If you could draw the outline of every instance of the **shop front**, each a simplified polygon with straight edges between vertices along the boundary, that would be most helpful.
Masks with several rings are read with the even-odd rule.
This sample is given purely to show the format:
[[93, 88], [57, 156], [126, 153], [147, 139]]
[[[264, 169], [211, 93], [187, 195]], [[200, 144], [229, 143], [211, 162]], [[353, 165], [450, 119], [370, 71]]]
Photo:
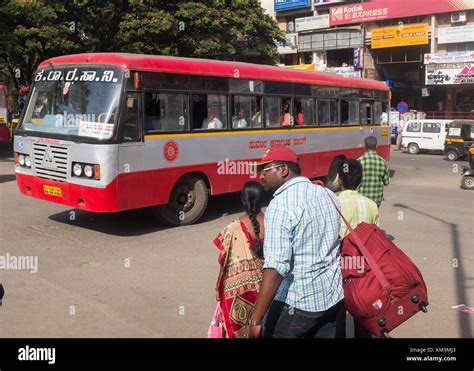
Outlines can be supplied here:
[[446, 117], [459, 118], [468, 118], [474, 108], [474, 51], [466, 52], [439, 53], [425, 54], [425, 80], [426, 88], [433, 92], [436, 103], [436, 110], [444, 113]]

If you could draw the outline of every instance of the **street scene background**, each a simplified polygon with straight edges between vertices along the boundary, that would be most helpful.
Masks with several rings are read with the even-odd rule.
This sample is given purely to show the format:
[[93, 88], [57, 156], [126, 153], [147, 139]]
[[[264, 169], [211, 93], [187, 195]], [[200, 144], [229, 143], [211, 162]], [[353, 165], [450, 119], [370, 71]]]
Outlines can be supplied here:
[[[175, 228], [164, 227], [155, 221], [151, 212], [146, 209], [107, 214], [94, 214], [22, 196], [17, 190], [10, 146], [4, 143], [1, 147], [0, 164], [0, 251], [18, 256], [38, 256], [38, 272], [2, 270], [2, 279], [6, 292], [6, 299], [1, 309], [0, 326], [2, 337], [140, 337], [201, 338], [206, 336], [216, 302], [214, 289], [218, 273], [217, 250], [212, 241], [223, 227], [242, 214], [238, 193], [211, 198], [203, 219], [195, 225]], [[458, 311], [450, 307], [460, 304], [472, 305], [474, 298], [474, 258], [472, 246], [474, 225], [472, 215], [474, 200], [470, 191], [460, 189], [460, 167], [466, 163], [445, 161], [440, 154], [411, 155], [393, 151], [389, 166], [392, 177], [391, 184], [385, 190], [385, 201], [380, 208], [380, 225], [421, 270], [427, 285], [430, 303], [427, 314], [420, 312], [390, 334], [394, 337], [420, 338], [473, 337], [473, 316]], [[347, 334], [351, 337], [351, 324]]]

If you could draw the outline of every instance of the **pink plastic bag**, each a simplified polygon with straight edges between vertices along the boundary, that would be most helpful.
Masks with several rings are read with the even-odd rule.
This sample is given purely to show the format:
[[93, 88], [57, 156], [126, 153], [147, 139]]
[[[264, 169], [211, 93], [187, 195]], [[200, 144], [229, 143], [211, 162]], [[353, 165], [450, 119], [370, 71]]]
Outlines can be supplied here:
[[207, 338], [223, 338], [223, 329], [221, 321], [222, 313], [220, 305], [220, 302], [217, 302], [216, 308], [209, 328], [208, 331]]

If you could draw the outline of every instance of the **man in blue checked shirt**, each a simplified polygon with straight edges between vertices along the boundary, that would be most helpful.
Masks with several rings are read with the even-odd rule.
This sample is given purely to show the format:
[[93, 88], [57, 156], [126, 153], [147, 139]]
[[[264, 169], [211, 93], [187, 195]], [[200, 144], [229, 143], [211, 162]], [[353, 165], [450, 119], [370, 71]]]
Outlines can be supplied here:
[[[258, 166], [261, 173], [261, 180], [266, 190], [272, 192], [274, 196], [265, 213], [264, 254], [265, 258], [263, 278], [260, 289], [259, 296], [249, 321], [250, 337], [299, 338], [332, 338], [345, 336], [345, 310], [343, 300], [342, 278], [339, 256], [339, 242], [340, 218], [325, 189], [312, 183], [306, 177], [300, 176], [301, 172], [297, 155], [289, 147], [276, 147], [267, 150]], [[329, 191], [335, 202], [340, 207], [337, 197]]]

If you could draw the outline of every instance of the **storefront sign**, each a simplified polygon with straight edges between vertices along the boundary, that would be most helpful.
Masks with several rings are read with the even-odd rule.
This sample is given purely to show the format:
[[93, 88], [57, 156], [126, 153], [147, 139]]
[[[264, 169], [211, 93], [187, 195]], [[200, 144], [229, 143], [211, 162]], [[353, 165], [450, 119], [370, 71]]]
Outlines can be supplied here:
[[474, 84], [474, 63], [453, 63], [451, 64], [432, 64], [426, 66], [426, 85], [431, 85]]
[[311, 6], [310, 1], [311, 0], [274, 0], [274, 10], [277, 11], [283, 11], [302, 8]]
[[326, 5], [330, 5], [338, 3], [343, 3], [347, 1], [348, 0], [314, 0], [314, 5], [317, 6]]
[[371, 45], [373, 49], [417, 45], [421, 45], [428, 44], [428, 24], [409, 24], [409, 25], [386, 27], [373, 29], [371, 33]]
[[466, 52], [461, 52], [439, 53], [431, 53], [424, 54], [424, 63], [427, 64], [455, 63], [474, 62], [474, 51], [470, 51]]
[[467, 26], [462, 26], [442, 28], [438, 28], [438, 43], [441, 44], [454, 43], [469, 42], [474, 41], [474, 25], [465, 25]]
[[419, 0], [379, 0], [377, 1], [368, 2], [357, 4], [352, 4], [334, 7], [330, 8], [330, 25], [333, 26], [339, 25], [377, 21], [385, 19], [401, 18], [420, 15], [453, 12], [470, 9], [474, 8], [471, 0], [445, 1]]
[[323, 72], [331, 73], [339, 75], [346, 77], [361, 77], [361, 71], [359, 70], [355, 71], [353, 67], [334, 67], [332, 68], [326, 68]]
[[386, 82], [388, 86], [392, 89], [406, 89], [411, 88], [410, 84], [406, 81], [405, 80], [389, 78]]
[[355, 69], [363, 69], [364, 67], [364, 50], [365, 48], [361, 47], [363, 48], [355, 48], [354, 51], [353, 65]]
[[398, 111], [390, 111], [390, 121], [391, 125], [396, 125], [398, 124], [400, 120], [400, 116]]
[[329, 28], [329, 14], [324, 15], [316, 16], [300, 18], [295, 19], [295, 29], [297, 32], [325, 28]]

